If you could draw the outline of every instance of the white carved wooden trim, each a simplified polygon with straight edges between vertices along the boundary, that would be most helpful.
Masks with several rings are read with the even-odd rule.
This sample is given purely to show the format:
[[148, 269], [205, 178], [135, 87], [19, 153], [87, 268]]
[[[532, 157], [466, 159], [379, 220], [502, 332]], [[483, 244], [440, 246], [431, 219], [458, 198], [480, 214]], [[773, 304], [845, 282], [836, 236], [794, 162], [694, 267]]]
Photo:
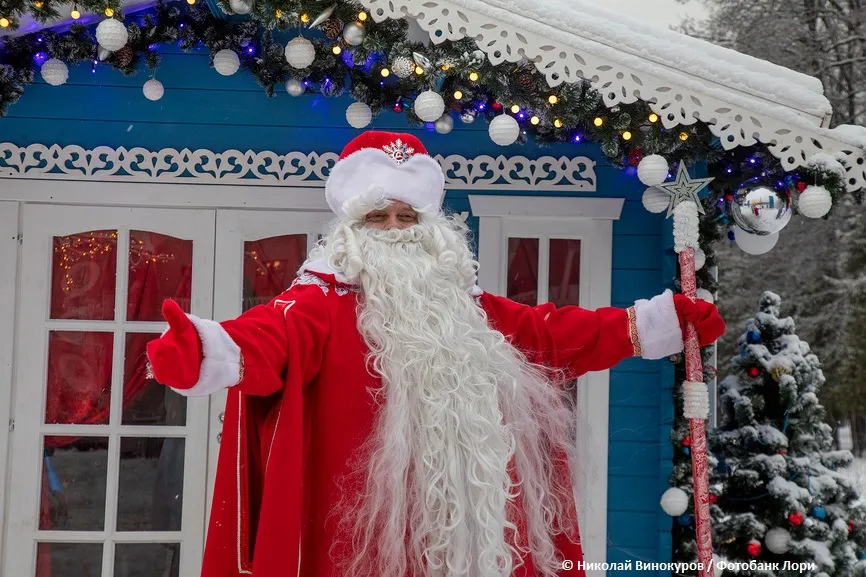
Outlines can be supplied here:
[[[702, 79], [574, 34], [566, 42], [561, 30], [550, 28], [550, 35], [536, 34], [491, 15], [496, 11], [490, 8], [484, 13], [444, 0], [358, 0], [368, 9], [376, 21], [413, 17], [434, 43], [473, 37], [493, 64], [531, 60], [552, 86], [589, 79], [603, 97], [608, 107], [644, 100], [668, 128], [704, 121], [725, 149], [764, 143], [788, 171], [806, 164], [813, 155], [820, 152], [838, 155], [846, 166], [848, 190], [866, 188], [866, 151], [845, 136], [821, 127], [825, 120], [791, 107]], [[656, 73], [637, 70], [639, 65]]]
[[[0, 143], [0, 176], [18, 178], [146, 182], [196, 184], [267, 185], [289, 187], [323, 187], [330, 169], [338, 159], [337, 153], [285, 153], [229, 150], [224, 152], [166, 148], [156, 151], [136, 147], [130, 149], [101, 146], [90, 150], [74, 145], [67, 146], [35, 144], [21, 147], [12, 143]], [[470, 158], [457, 155], [436, 155], [446, 177], [446, 188], [480, 190], [524, 190], [597, 191], [595, 161], [586, 157], [559, 157], [545, 156], [535, 159], [518, 156], [481, 156]]]

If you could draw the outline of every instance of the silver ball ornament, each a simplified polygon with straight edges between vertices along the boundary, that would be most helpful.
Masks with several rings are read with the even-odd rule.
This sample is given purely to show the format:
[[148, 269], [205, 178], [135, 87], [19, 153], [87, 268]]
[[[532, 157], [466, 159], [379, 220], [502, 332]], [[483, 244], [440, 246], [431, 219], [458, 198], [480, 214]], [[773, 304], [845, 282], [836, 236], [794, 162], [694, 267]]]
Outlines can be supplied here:
[[98, 23], [95, 34], [98, 44], [102, 47], [113, 52], [122, 48], [127, 44], [128, 38], [128, 31], [122, 22], [113, 18], [108, 18]]
[[57, 86], [64, 84], [68, 80], [69, 72], [67, 65], [63, 61], [53, 58], [51, 58], [43, 63], [40, 69], [41, 75], [44, 81], [50, 85]]
[[164, 87], [162, 83], [155, 79], [149, 79], [143, 86], [142, 90], [145, 97], [151, 101], [158, 101], [164, 96]]
[[750, 233], [758, 235], [766, 235], [780, 232], [790, 221], [792, 214], [790, 197], [786, 194], [780, 195], [770, 188], [761, 186], [754, 188], [741, 188], [734, 196], [734, 201], [731, 206], [732, 218], [739, 227]]
[[315, 58], [315, 49], [312, 43], [305, 38], [298, 36], [287, 43], [285, 50], [285, 57], [288, 63], [295, 69], [304, 69], [310, 66], [313, 62]]
[[351, 46], [358, 46], [363, 43], [366, 35], [366, 32], [363, 26], [355, 22], [352, 22], [345, 25], [343, 31], [343, 39]]
[[224, 76], [230, 76], [236, 73], [240, 66], [240, 61], [237, 53], [230, 49], [223, 49], [216, 53], [213, 60], [214, 68], [218, 73]]
[[460, 117], [461, 121], [465, 124], [470, 124], [474, 122], [476, 115], [473, 110], [467, 110], [462, 113]]
[[442, 116], [445, 110], [445, 105], [444, 100], [441, 95], [431, 90], [427, 90], [420, 93], [416, 98], [413, 105], [415, 113], [419, 119], [425, 122], [434, 122]]
[[442, 134], [446, 134], [450, 133], [453, 129], [454, 125], [454, 119], [450, 113], [446, 113], [435, 121], [434, 126], [437, 133]]
[[291, 78], [286, 81], [285, 88], [287, 93], [292, 96], [295, 97], [301, 96], [305, 91], [305, 87], [303, 83], [299, 79]]
[[253, 6], [253, 0], [229, 0], [229, 4], [231, 9], [235, 14], [244, 15], [248, 14], [252, 12]]
[[394, 73], [400, 78], [407, 78], [412, 74], [415, 68], [414, 60], [404, 56], [399, 56], [393, 60], [391, 67]]

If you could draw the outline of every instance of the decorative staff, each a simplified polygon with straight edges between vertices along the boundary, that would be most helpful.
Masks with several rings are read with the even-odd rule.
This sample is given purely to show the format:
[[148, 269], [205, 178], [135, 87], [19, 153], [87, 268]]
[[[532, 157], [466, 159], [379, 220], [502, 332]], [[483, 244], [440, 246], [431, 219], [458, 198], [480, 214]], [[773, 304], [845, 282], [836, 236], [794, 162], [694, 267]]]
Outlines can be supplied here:
[[[689, 419], [694, 490], [694, 505], [698, 559], [702, 577], [713, 577], [712, 561], [713, 557], [707, 462], [706, 423], [709, 413], [709, 395], [707, 386], [703, 379], [702, 362], [697, 332], [691, 323], [687, 323], [685, 335], [686, 380], [683, 385], [684, 399], [684, 417]], [[673, 215], [674, 247], [679, 259], [682, 293], [694, 302], [697, 298], [695, 255], [699, 245], [699, 214], [705, 214], [698, 193], [711, 182], [714, 178], [690, 179], [684, 160], [679, 166], [675, 181], [656, 185], [670, 196], [667, 214], [668, 219]]]

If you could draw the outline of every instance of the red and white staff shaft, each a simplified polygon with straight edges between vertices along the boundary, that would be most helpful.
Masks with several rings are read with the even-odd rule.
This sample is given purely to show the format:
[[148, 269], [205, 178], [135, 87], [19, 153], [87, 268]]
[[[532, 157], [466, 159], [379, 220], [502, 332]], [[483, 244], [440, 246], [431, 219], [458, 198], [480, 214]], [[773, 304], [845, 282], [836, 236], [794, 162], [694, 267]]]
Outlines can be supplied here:
[[[684, 417], [689, 419], [694, 490], [693, 498], [696, 528], [696, 538], [701, 577], [713, 577], [713, 555], [710, 512], [707, 460], [706, 423], [709, 413], [709, 395], [707, 386], [704, 382], [700, 346], [697, 333], [692, 323], [687, 323], [684, 337], [686, 368], [686, 379], [684, 383]], [[679, 257], [681, 284], [682, 293], [692, 301], [696, 301], [695, 253], [698, 247], [699, 235], [699, 221], [697, 205], [693, 202], [680, 202], [674, 209], [674, 233], [675, 249]]]

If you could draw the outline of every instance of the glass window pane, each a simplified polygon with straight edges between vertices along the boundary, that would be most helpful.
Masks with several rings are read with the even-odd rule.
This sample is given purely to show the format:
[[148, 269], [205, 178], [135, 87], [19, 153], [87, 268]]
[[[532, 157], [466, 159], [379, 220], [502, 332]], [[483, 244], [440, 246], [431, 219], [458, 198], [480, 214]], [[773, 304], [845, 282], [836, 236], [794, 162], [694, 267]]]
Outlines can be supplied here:
[[113, 577], [178, 577], [179, 573], [180, 553], [180, 543], [166, 544], [156, 543], [152, 544], [117, 544], [115, 551], [115, 564]]
[[159, 337], [159, 334], [149, 333], [127, 333], [125, 339], [125, 352], [123, 386], [123, 403], [122, 424], [141, 426], [184, 426], [186, 422], [186, 397], [178, 394], [168, 387], [162, 385], [146, 377], [146, 346], [148, 342]]
[[101, 577], [103, 544], [98, 543], [39, 543], [37, 547], [37, 556], [36, 577]]
[[579, 304], [580, 260], [580, 240], [572, 239], [551, 239], [549, 247], [549, 285], [548, 299], [558, 307]]
[[153, 232], [130, 230], [128, 301], [126, 319], [132, 321], [162, 321], [161, 308], [163, 301], [167, 299], [174, 299], [186, 313], [190, 311], [193, 242]]
[[104, 528], [107, 467], [108, 439], [103, 437], [55, 437], [45, 437], [44, 445], [39, 522], [39, 530], [63, 530], [98, 531]]
[[295, 234], [272, 237], [244, 243], [244, 265], [243, 310], [245, 311], [254, 306], [267, 303], [288, 288], [306, 257], [307, 234]]
[[45, 421], [49, 424], [107, 424], [109, 420], [113, 342], [113, 332], [50, 331], [48, 341], [47, 391]]
[[67, 236], [54, 237], [53, 246], [50, 319], [63, 319], [113, 320], [114, 316], [117, 269], [116, 262], [117, 230], [98, 230]]
[[184, 438], [143, 438], [127, 437], [121, 439], [117, 523], [117, 531], [179, 531], [181, 527], [181, 516], [183, 500], [184, 454]]
[[508, 238], [507, 297], [517, 302], [532, 306], [537, 305], [538, 281], [539, 238]]

